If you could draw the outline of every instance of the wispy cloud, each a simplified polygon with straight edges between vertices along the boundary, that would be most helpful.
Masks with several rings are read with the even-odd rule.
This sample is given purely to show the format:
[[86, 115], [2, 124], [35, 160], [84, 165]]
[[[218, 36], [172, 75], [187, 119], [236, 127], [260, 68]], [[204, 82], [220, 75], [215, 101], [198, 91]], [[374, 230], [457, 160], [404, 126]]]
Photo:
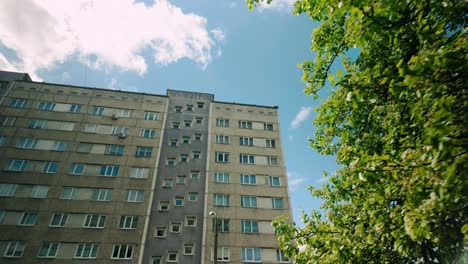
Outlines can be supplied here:
[[268, 5], [266, 0], [265, 0], [259, 5], [260, 9], [268, 9], [276, 11], [288, 12], [292, 12], [292, 8], [293, 4], [298, 0], [274, 0], [269, 4]]
[[108, 69], [114, 67], [126, 71], [134, 71], [141, 75], [147, 71], [147, 62], [142, 54], [143, 50], [151, 52], [154, 63], [166, 65], [184, 58], [192, 60], [205, 67], [212, 60], [212, 53], [220, 53], [218, 42], [224, 39], [224, 32], [218, 28], [208, 31], [206, 18], [192, 13], [185, 13], [178, 7], [165, 0], [157, 0], [149, 6], [130, 0], [78, 0], [74, 1], [52, 0], [2, 0], [0, 4], [0, 43], [14, 52], [17, 60], [6, 54], [0, 54], [0, 68], [28, 72], [34, 77], [40, 79], [36, 74], [39, 69], [50, 69], [72, 57], [77, 58], [83, 63], [94, 69]]
[[295, 118], [291, 121], [290, 126], [292, 129], [296, 129], [297, 128], [308, 118], [312, 111], [312, 107], [301, 107], [300, 111], [296, 114]]
[[289, 171], [288, 173], [287, 171], [288, 181], [288, 186], [290, 191], [294, 191], [298, 189], [302, 184], [302, 183], [306, 181], [306, 178], [304, 177], [299, 177], [299, 175], [294, 171]]

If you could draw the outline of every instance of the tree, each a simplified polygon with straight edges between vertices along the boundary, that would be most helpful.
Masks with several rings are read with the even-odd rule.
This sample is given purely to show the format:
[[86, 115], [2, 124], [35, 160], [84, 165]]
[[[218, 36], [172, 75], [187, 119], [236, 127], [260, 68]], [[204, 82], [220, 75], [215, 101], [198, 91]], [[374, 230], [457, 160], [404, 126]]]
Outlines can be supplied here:
[[[467, 170], [468, 162], [468, 125], [467, 2], [462, 0], [405, 0], [399, 1], [377, 0], [300, 0], [294, 4], [294, 14], [306, 13], [312, 20], [322, 22], [313, 32], [311, 49], [317, 53], [315, 58], [302, 64], [305, 94], [315, 96], [324, 87], [331, 87], [330, 93], [318, 109], [318, 115], [314, 122], [317, 129], [309, 144], [322, 155], [335, 155], [340, 168], [321, 188], [309, 187], [313, 195], [323, 199], [322, 210], [303, 215], [304, 227], [300, 227], [283, 218], [274, 222], [280, 244], [287, 254], [295, 257], [297, 263], [457, 263], [468, 256], [464, 249], [468, 232], [467, 216], [468, 206]], [[250, 9], [263, 0], [247, 0]], [[331, 72], [333, 64], [343, 67], [344, 71]], [[350, 58], [348, 52], [357, 49], [358, 58]]]

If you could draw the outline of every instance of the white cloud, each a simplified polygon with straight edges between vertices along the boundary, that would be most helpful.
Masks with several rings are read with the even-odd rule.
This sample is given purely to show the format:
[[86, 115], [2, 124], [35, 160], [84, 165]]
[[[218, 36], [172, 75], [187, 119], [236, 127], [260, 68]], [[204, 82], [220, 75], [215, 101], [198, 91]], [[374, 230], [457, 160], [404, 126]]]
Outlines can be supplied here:
[[278, 11], [283, 11], [292, 12], [292, 8], [293, 4], [298, 0], [274, 0], [269, 4], [267, 4], [267, 0], [264, 0], [260, 5], [260, 10], [264, 9], [268, 9]]
[[290, 126], [292, 129], [296, 129], [297, 128], [308, 118], [312, 111], [312, 107], [301, 107], [301, 109], [296, 115], [294, 119], [294, 120], [291, 121]]
[[108, 89], [115, 90], [119, 90], [116, 88], [117, 80], [114, 78], [112, 78], [110, 82], [108, 84]]
[[303, 177], [298, 177], [298, 173], [294, 171], [289, 171], [287, 172], [288, 180], [288, 185], [289, 189], [291, 192], [296, 190], [302, 185], [301, 183], [305, 182], [307, 178]]
[[4, 55], [0, 56], [0, 67], [28, 72], [34, 77], [39, 69], [50, 69], [57, 64], [63, 62], [74, 55], [82, 62], [95, 69], [108, 69], [114, 66], [125, 71], [134, 71], [141, 75], [147, 71], [147, 63], [142, 54], [143, 49], [151, 51], [155, 63], [167, 65], [185, 57], [204, 66], [211, 62], [211, 52], [224, 37], [222, 30], [218, 28], [208, 31], [207, 20], [203, 17], [190, 13], [183, 13], [181, 9], [165, 0], [156, 0], [150, 7], [130, 0], [78, 0], [74, 1], [52, 0], [1, 0], [0, 5], [0, 42], [6, 47], [16, 52], [16, 56], [21, 59], [17, 64], [7, 60]]

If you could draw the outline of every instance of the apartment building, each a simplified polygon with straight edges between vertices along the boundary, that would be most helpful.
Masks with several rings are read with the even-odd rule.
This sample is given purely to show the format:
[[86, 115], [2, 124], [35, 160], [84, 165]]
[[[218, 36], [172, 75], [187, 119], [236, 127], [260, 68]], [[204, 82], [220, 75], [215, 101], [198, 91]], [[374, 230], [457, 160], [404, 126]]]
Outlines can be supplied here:
[[270, 222], [278, 216], [291, 216], [286, 174], [281, 144], [277, 107], [221, 102], [215, 101], [213, 94], [168, 90], [166, 95], [160, 95], [35, 82], [26, 74], [0, 72], [0, 235], [0, 263], [169, 263], [213, 263], [215, 254], [214, 241], [214, 222], [218, 230], [218, 244], [216, 252], [218, 263], [289, 263], [279, 248]]

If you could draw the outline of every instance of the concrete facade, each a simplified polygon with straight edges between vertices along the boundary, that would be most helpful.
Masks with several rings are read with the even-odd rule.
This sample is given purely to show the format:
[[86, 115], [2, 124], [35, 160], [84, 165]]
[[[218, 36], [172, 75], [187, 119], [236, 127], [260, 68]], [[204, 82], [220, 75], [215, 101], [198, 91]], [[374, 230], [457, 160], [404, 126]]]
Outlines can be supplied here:
[[218, 260], [224, 263], [272, 263], [289, 262], [281, 256], [271, 223], [274, 218], [283, 215], [291, 217], [291, 213], [278, 119], [278, 109], [274, 107], [218, 102], [209, 94], [168, 90], [166, 95], [158, 95], [34, 82], [25, 74], [0, 72], [1, 91], [0, 95], [0, 235], [0, 263], [148, 263], [213, 263], [213, 218], [207, 213], [216, 212], [219, 227]]

